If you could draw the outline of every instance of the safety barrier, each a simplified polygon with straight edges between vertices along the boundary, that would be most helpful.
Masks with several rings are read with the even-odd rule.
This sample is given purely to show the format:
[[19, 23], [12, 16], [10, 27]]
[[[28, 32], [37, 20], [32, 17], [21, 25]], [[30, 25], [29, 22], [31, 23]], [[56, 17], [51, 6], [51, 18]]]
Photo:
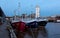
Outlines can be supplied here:
[[14, 32], [14, 31], [11, 26], [8, 26], [8, 30], [9, 32], [10, 38], [17, 38], [15, 33]]

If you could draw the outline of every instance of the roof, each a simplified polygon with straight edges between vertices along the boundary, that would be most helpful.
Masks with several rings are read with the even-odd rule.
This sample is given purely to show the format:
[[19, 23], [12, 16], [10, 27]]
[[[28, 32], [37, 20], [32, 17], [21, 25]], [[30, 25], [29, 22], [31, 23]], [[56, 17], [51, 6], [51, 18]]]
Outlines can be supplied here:
[[1, 7], [0, 8], [0, 15], [1, 17], [5, 16], [5, 15]]

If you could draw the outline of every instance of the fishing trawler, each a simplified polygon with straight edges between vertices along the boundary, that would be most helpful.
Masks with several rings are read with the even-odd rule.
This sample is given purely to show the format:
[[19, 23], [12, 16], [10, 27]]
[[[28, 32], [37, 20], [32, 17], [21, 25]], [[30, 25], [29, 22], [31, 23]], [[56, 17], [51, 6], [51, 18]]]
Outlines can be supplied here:
[[[49, 25], [50, 23], [47, 24], [48, 20], [47, 18], [42, 18], [39, 13], [40, 13], [40, 7], [38, 5], [36, 6], [36, 14], [35, 14], [35, 18], [32, 18], [30, 17], [30, 18], [25, 18], [25, 19], [23, 17], [22, 18], [17, 18], [16, 10], [14, 12], [15, 13], [14, 19], [11, 20], [9, 20], [10, 23], [10, 26], [8, 27], [9, 35], [10, 35], [10, 38], [47, 38], [47, 33], [49, 33], [49, 30], [47, 29], [48, 32], [46, 32], [46, 28], [48, 28], [48, 27], [45, 28], [46, 24]], [[49, 21], [55, 21], [56, 22], [56, 19], [54, 18], [51, 19], [49, 18]], [[18, 9], [20, 10], [19, 8], [20, 8], [20, 5], [19, 5], [19, 8]], [[59, 22], [59, 20], [57, 20]], [[51, 37], [49, 36], [49, 37]], [[20, 4], [20, 3], [19, 3]], [[25, 15], [24, 15], [25, 16]], [[51, 31], [50, 31], [51, 32]]]
[[[26, 18], [25, 19], [22, 17], [22, 18], [17, 18], [17, 16], [16, 13], [15, 13], [14, 19], [12, 17], [8, 17], [8, 18], [11, 18], [11, 20], [8, 19], [6, 18], [6, 19], [4, 19], [5, 17], [2, 16], [0, 17], [0, 24], [2, 25], [0, 26], [1, 28], [0, 28], [0, 38], [9, 38], [10, 35], [10, 38], [60, 38], [60, 16], [55, 17], [55, 16], [53, 17], [53, 16], [47, 19], [47, 18], [41, 18], [41, 16], [39, 15], [39, 6], [36, 6], [36, 14], [35, 14], [35, 18], [32, 19], [32, 18]], [[6, 30], [6, 27], [7, 27], [7, 30]], [[3, 37], [3, 35], [5, 36]], [[6, 21], [7, 20], [7, 22]], [[5, 33], [3, 34], [3, 33]], [[14, 11], [15, 12], [15, 11]], [[25, 15], [24, 16], [25, 16]], [[47, 23], [48, 22], [48, 23]], [[2, 23], [2, 24], [1, 23]], [[8, 26], [8, 27], [7, 26]], [[2, 31], [1, 31], [2, 30]], [[8, 31], [7, 30], [8, 30]], [[5, 34], [5, 35], [4, 34]]]
[[[18, 38], [40, 38], [39, 35], [39, 34], [42, 29], [45, 33], [45, 25], [46, 25], [48, 20], [46, 19], [44, 19], [40, 18], [39, 12], [40, 14], [40, 9], [38, 5], [36, 7], [36, 11], [35, 18], [33, 19], [29, 18], [25, 19], [23, 19], [23, 16], [21, 19], [17, 20], [16, 13], [15, 14], [14, 20], [11, 21], [11, 25], [14, 30], [17, 37]], [[20, 3], [19, 2], [19, 4], [20, 4]], [[19, 7], [20, 7], [20, 6], [19, 5]], [[43, 35], [44, 35], [44, 34], [43, 33]]]

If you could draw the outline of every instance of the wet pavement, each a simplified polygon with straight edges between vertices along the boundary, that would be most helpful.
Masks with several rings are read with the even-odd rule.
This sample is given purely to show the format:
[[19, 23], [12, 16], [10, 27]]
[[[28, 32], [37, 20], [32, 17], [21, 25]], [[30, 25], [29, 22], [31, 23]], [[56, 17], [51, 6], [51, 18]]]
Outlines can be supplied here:
[[6, 28], [7, 28], [7, 24], [6, 23], [2, 23], [4, 24], [0, 25], [0, 38], [9, 38], [9, 34]]

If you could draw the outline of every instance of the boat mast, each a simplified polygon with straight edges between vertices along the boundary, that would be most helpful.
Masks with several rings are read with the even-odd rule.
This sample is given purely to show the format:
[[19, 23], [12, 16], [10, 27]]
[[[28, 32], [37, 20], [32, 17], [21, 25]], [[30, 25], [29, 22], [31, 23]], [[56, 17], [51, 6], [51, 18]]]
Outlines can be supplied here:
[[18, 2], [18, 14], [20, 17], [20, 2]]
[[[18, 2], [18, 7], [15, 11], [14, 9], [14, 16], [15, 14], [14, 19], [15, 20], [17, 20], [17, 15], [19, 16], [20, 14], [20, 2]], [[17, 13], [18, 13], [19, 14], [17, 14]]]
[[15, 14], [14, 19], [15, 21], [16, 19], [16, 10], [14, 10], [14, 16]]

